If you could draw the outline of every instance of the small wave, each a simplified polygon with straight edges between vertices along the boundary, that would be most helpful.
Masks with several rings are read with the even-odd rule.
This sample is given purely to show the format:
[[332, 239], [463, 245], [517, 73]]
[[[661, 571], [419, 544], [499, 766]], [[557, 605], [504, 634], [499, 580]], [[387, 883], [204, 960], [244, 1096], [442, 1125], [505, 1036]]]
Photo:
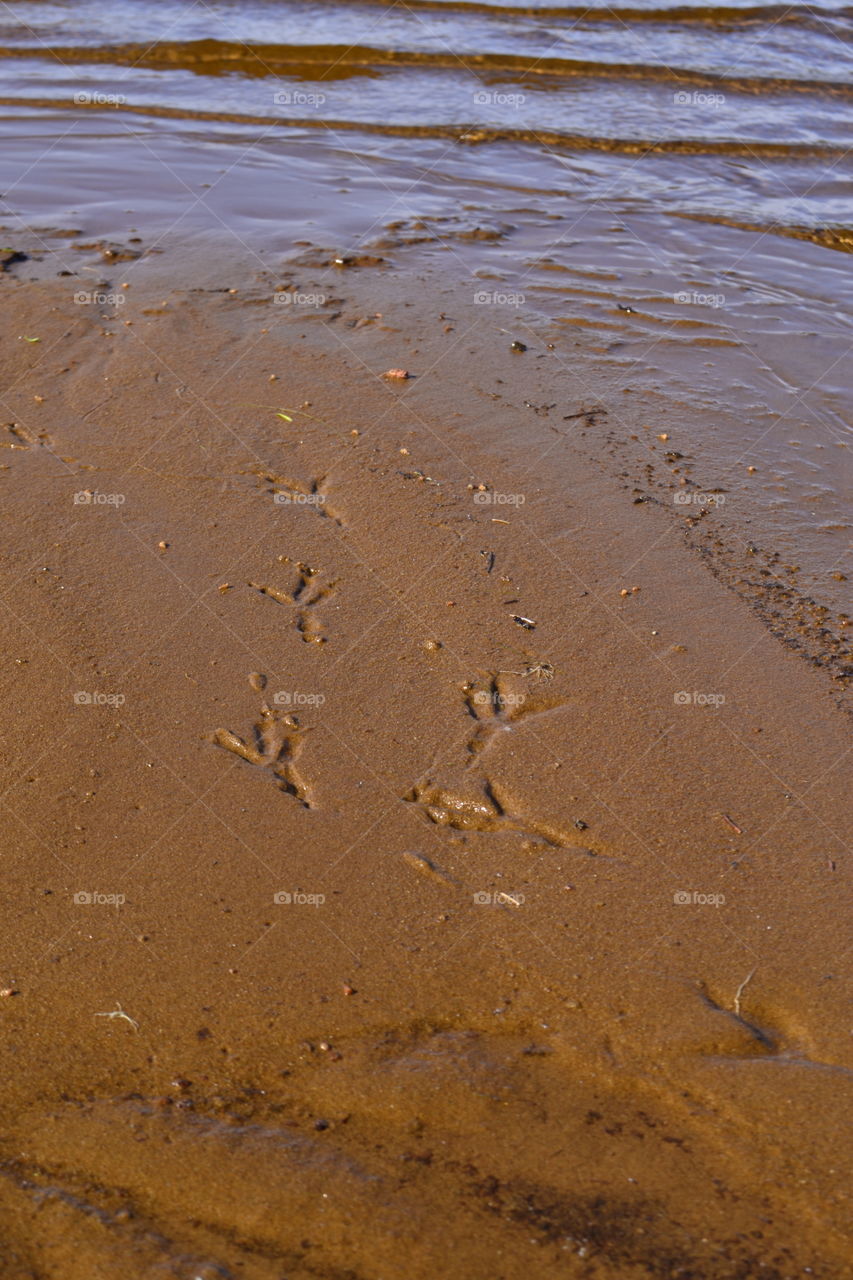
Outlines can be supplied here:
[[128, 113], [150, 117], [255, 126], [356, 132], [406, 138], [444, 138], [472, 146], [505, 142], [529, 144], [551, 151], [596, 151], [630, 155], [661, 154], [740, 156], [748, 158], [791, 160], [819, 158], [841, 160], [849, 155], [849, 148], [827, 144], [777, 143], [755, 140], [634, 138], [604, 137], [541, 129], [482, 127], [476, 124], [400, 124], [376, 121], [259, 115], [118, 102], [77, 102], [61, 99], [0, 96], [0, 105], [21, 109], [39, 109]]
[[[837, 22], [849, 21], [853, 14], [851, 7], [828, 10], [809, 5], [781, 5], [775, 4], [748, 6], [717, 5], [699, 6], [677, 5], [654, 8], [638, 8], [630, 6], [536, 5], [490, 3], [486, 0], [406, 0], [406, 8], [410, 10], [435, 10], [452, 13], [470, 13], [498, 18], [502, 17], [561, 18], [588, 23], [642, 23], [706, 25], [723, 27], [765, 25], [801, 25], [826, 31]], [[385, 8], [395, 8], [394, 0], [329, 0], [335, 8], [347, 3], [372, 4]], [[837, 33], [843, 38], [850, 33], [840, 27]]]
[[632, 63], [612, 63], [525, 55], [428, 52], [343, 45], [251, 45], [213, 39], [193, 41], [97, 46], [0, 46], [0, 58], [53, 58], [65, 64], [101, 63], [187, 70], [210, 75], [238, 72], [251, 77], [273, 77], [284, 72], [313, 80], [342, 78], [354, 70], [398, 66], [462, 69], [476, 73], [504, 73], [521, 76], [650, 80], [751, 93], [788, 91], [819, 92], [853, 97], [853, 86], [845, 82], [765, 77], [732, 77], [663, 65]]

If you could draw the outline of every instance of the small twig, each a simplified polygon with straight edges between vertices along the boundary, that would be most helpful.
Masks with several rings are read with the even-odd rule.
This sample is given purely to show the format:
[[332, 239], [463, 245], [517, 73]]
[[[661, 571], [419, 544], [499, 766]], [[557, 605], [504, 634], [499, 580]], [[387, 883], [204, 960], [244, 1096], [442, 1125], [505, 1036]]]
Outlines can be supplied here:
[[513, 675], [525, 678], [529, 678], [534, 676], [539, 680], [543, 679], [548, 680], [552, 679], [554, 675], [554, 667], [548, 662], [534, 664], [522, 671], [508, 670], [501, 669], [497, 674], [506, 674]]
[[743, 831], [726, 813], [721, 813], [720, 816], [735, 833], [739, 835], [743, 835]]
[[100, 1017], [105, 1017], [111, 1019], [121, 1018], [129, 1023], [137, 1033], [139, 1029], [139, 1023], [122, 1010], [121, 1005], [117, 1003], [115, 1011], [97, 1012], [93, 1016]]
[[602, 405], [591, 409], [587, 409], [568, 415], [564, 415], [563, 420], [569, 421], [581, 418], [587, 418], [595, 414], [604, 414], [608, 412]]
[[258, 402], [239, 402], [243, 405], [250, 407], [258, 407], [272, 410], [277, 413], [297, 414], [310, 420], [322, 423], [323, 425], [327, 425], [323, 419], [311, 414], [307, 413], [303, 409], [289, 408], [281, 409], [279, 405], [265, 404]]
[[745, 979], [741, 983], [737, 989], [734, 999], [734, 1011], [737, 1017], [741, 1017], [741, 997], [744, 990], [754, 975], [756, 970], [754, 968]]

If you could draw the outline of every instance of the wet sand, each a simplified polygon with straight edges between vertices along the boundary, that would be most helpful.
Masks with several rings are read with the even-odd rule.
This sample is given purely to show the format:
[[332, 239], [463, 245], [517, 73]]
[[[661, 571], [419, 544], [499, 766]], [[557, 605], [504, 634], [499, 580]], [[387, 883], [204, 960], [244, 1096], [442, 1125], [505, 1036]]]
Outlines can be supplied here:
[[[520, 1276], [769, 1278], [850, 1276], [842, 1233], [849, 1214], [840, 1130], [849, 1105], [843, 816], [850, 755], [844, 633], [766, 552], [749, 551], [691, 477], [689, 503], [674, 503], [667, 454], [684, 443], [639, 407], [608, 415], [564, 352], [559, 379], [546, 338], [474, 327], [469, 298], [368, 265], [342, 268], [316, 311], [275, 304], [275, 290], [311, 291], [322, 263], [275, 276], [234, 257], [196, 273], [167, 246], [123, 276], [126, 245], [74, 254], [90, 274], [60, 278], [58, 258], [33, 244], [0, 276], [5, 382], [0, 485], [3, 524], [2, 809], [7, 853], [1, 1010], [3, 1277], [194, 1277], [512, 1280]], [[74, 302], [82, 287], [105, 300]]]

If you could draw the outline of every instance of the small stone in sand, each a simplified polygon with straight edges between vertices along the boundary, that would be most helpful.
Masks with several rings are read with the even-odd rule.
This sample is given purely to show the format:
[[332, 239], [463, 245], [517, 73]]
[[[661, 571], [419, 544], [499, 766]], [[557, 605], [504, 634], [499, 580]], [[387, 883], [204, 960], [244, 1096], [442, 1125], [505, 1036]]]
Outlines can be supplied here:
[[411, 376], [407, 370], [403, 369], [394, 368], [386, 371], [383, 376], [386, 378], [405, 380]]
[[158, 548], [161, 550], [165, 550], [168, 549], [169, 545], [166, 541], [161, 540], [158, 544]]
[[257, 672], [251, 672], [248, 678], [250, 686], [257, 692], [261, 692], [266, 688], [267, 682], [267, 678], [264, 674]]

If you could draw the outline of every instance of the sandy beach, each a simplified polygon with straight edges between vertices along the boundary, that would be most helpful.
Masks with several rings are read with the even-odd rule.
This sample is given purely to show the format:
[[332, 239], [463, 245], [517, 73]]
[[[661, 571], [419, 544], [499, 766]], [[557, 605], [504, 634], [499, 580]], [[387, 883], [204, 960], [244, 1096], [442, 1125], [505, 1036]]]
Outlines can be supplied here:
[[660, 480], [664, 451], [681, 443], [629, 408], [617, 423], [572, 380], [571, 359], [544, 333], [479, 340], [470, 300], [412, 287], [374, 265], [340, 267], [313, 319], [275, 296], [316, 290], [322, 264], [278, 279], [240, 261], [206, 282], [167, 250], [128, 268], [115, 244], [74, 256], [100, 274], [93, 304], [75, 302], [81, 279], [61, 276], [67, 247], [36, 248], [4, 272], [3, 605], [3, 812], [9, 858], [4, 898], [2, 1195], [5, 1277], [404, 1277], [844, 1277], [845, 1172], [838, 1138], [850, 1085], [844, 999], [843, 824], [849, 725], [839, 642], [774, 610], [779, 578], [734, 545], [712, 500], [675, 504]]
[[852, 1280], [850, 1225], [850, 505], [851, 9], [841, 0], [793, 5], [517, 0], [17, 0], [0, 12], [0, 817], [5, 874], [0, 917], [0, 1280]]

